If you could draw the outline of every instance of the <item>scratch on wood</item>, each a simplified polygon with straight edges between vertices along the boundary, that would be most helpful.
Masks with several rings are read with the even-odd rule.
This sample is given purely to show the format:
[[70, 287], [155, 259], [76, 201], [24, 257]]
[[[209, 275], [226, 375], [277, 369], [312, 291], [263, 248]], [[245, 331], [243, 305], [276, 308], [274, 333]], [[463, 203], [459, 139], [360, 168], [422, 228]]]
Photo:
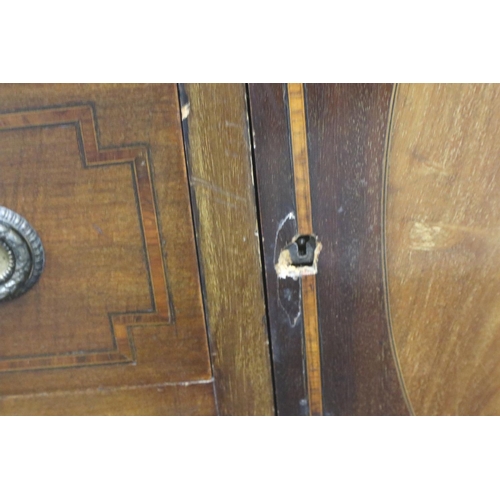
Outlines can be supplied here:
[[241, 124], [232, 122], [227, 120], [225, 120], [225, 123], [226, 127], [241, 128]]
[[216, 193], [221, 194], [235, 200], [242, 202], [248, 201], [243, 197], [237, 195], [221, 188], [214, 184], [201, 178], [192, 176], [190, 180], [192, 185], [200, 185], [207, 188]]
[[182, 120], [184, 120], [188, 118], [190, 111], [190, 103], [188, 102], [181, 106], [181, 116]]
[[212, 378], [199, 380], [175, 382], [165, 382], [157, 384], [140, 384], [121, 386], [116, 387], [112, 386], [80, 389], [68, 390], [60, 390], [21, 394], [12, 394], [2, 395], [2, 400], [12, 400], [38, 398], [51, 397], [62, 397], [80, 394], [78, 395], [92, 394], [96, 392], [103, 392], [107, 393], [118, 392], [122, 392], [126, 390], [138, 390], [154, 388], [160, 389], [166, 387], [186, 387], [207, 384], [214, 384], [214, 379]]
[[[278, 279], [276, 283], [277, 289], [276, 295], [277, 297], [279, 306], [285, 313], [289, 323], [294, 328], [301, 315], [302, 311], [302, 301], [301, 290], [299, 287], [299, 294], [297, 308], [297, 313], [294, 315], [290, 314], [290, 312], [283, 304], [281, 300], [280, 286], [280, 282]], [[291, 220], [296, 220], [295, 214], [293, 212], [289, 212], [279, 223], [275, 236], [274, 249], [274, 263], [276, 266], [278, 261], [277, 256], [278, 243], [279, 235], [286, 223]]]

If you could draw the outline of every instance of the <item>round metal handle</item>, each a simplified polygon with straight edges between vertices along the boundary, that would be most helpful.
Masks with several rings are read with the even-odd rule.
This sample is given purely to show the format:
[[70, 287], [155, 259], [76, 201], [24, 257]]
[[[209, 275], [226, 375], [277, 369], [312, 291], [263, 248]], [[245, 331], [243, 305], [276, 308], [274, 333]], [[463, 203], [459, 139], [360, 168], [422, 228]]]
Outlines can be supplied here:
[[20, 296], [31, 288], [38, 280], [43, 270], [45, 262], [45, 256], [42, 243], [37, 233], [25, 219], [18, 214], [0, 205], [0, 301], [5, 301]]

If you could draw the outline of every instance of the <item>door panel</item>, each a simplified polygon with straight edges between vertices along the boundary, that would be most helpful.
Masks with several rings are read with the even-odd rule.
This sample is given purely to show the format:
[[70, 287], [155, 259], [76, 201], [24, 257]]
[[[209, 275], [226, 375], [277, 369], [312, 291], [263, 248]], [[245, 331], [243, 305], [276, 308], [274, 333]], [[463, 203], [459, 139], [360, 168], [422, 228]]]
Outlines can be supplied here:
[[384, 225], [382, 207], [384, 191], [384, 156], [393, 85], [387, 84], [358, 84], [308, 85], [306, 89], [308, 114], [311, 182], [313, 206], [313, 218], [316, 230], [323, 242], [323, 250], [318, 268], [317, 285], [320, 323], [325, 414], [334, 415], [401, 415], [409, 412], [403, 393], [395, 360], [386, 309], [383, 235]]
[[[305, 349], [307, 317], [317, 313], [318, 327], [309, 338], [320, 338], [315, 349], [321, 352], [321, 396], [324, 415], [403, 415], [409, 412], [394, 352], [386, 306], [386, 287], [383, 240], [383, 209], [386, 141], [393, 91], [393, 85], [307, 84], [303, 88], [304, 130], [295, 131], [307, 135], [307, 154], [302, 153], [302, 158], [292, 154], [293, 118], [290, 109], [290, 94], [281, 86], [251, 85], [250, 92], [255, 139], [255, 154], [268, 293], [272, 348], [275, 367], [278, 414], [299, 415], [311, 413], [311, 391], [306, 390], [312, 364]], [[295, 281], [290, 277], [278, 280], [275, 268], [281, 250], [292, 242], [300, 215], [294, 203], [298, 184], [304, 180], [293, 164], [307, 156], [309, 192], [313, 231], [323, 246], [318, 261], [316, 280], [311, 288], [317, 299], [317, 311], [308, 310], [302, 299], [305, 287], [303, 280]]]
[[[279, 414], [303, 414], [311, 402], [311, 391], [304, 392], [310, 372], [308, 352], [304, 349], [308, 311], [301, 297], [306, 286], [304, 280], [278, 279], [275, 268], [279, 253], [293, 241], [300, 215], [295, 200], [298, 183], [304, 182], [294, 163], [306, 159], [312, 211], [312, 230], [322, 244], [315, 285], [319, 326], [323, 415], [468, 415], [500, 413], [499, 322], [500, 281], [498, 276], [500, 211], [498, 169], [499, 162], [500, 92], [498, 85], [325, 85], [307, 84], [303, 86], [307, 151], [293, 155], [294, 121], [291, 98], [285, 87], [252, 85], [250, 91], [255, 138], [255, 156], [265, 259], [278, 410]], [[305, 366], [295, 362], [300, 354]]]
[[[39, 233], [46, 251], [46, 267], [38, 284], [24, 296], [0, 304], [0, 394], [1, 413], [34, 413], [45, 404], [36, 392], [79, 391], [81, 404], [68, 403], [75, 413], [91, 412], [91, 400], [100, 400], [100, 412], [141, 413], [130, 405], [116, 406], [117, 395], [133, 394], [139, 402], [143, 396], [158, 413], [183, 412], [185, 407], [194, 413], [214, 413], [211, 371], [201, 297], [183, 149], [177, 90], [175, 85], [1, 85], [0, 92], [0, 204], [23, 215]], [[200, 390], [174, 389], [180, 382], [183, 386], [205, 384], [210, 388], [201, 399], [194, 395]], [[106, 403], [101, 391], [112, 391], [115, 396]], [[132, 393], [118, 388], [133, 387]], [[157, 396], [151, 388], [158, 385]]]
[[394, 337], [409, 397], [416, 414], [461, 415], [500, 414], [500, 274], [498, 270], [500, 261], [500, 179], [498, 175], [500, 162], [500, 87], [496, 85], [401, 85], [397, 95], [391, 132], [387, 202], [387, 256], [390, 304]]

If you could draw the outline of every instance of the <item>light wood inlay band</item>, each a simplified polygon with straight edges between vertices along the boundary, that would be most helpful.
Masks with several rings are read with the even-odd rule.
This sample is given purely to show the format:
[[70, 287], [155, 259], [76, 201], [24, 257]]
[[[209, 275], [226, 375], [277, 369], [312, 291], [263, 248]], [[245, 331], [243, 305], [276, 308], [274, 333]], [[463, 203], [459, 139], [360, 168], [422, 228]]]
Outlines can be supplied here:
[[[304, 89], [302, 84], [288, 83], [288, 90], [291, 139], [295, 186], [297, 225], [299, 234], [314, 234], [312, 224], [312, 216], [307, 145], [307, 133], [305, 115]], [[306, 354], [306, 360], [310, 415], [322, 415], [322, 405], [321, 369], [316, 288], [316, 276], [302, 276], [302, 301]]]

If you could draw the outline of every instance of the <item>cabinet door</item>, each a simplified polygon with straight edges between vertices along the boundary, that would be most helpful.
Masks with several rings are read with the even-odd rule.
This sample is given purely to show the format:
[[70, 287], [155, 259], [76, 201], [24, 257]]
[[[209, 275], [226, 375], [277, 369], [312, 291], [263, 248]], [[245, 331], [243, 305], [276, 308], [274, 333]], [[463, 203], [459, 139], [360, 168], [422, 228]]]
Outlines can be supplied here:
[[[333, 84], [249, 85], [263, 242], [278, 414], [373, 415], [455, 415], [500, 414], [500, 311], [499, 250], [500, 204], [500, 141], [500, 85]], [[306, 226], [322, 243], [314, 280], [278, 278], [275, 268], [281, 253]]]
[[427, 415], [500, 415], [500, 281], [499, 267], [500, 189], [500, 85], [400, 85], [396, 90], [390, 130], [390, 145], [387, 158], [386, 233], [387, 289], [393, 336], [406, 391], [414, 413]]
[[0, 414], [213, 414], [215, 410], [213, 384], [202, 303], [183, 146], [178, 95], [176, 85], [105, 85], [0, 85], [0, 204], [25, 218], [40, 236], [45, 252], [45, 268], [38, 283], [22, 296], [0, 303]]

